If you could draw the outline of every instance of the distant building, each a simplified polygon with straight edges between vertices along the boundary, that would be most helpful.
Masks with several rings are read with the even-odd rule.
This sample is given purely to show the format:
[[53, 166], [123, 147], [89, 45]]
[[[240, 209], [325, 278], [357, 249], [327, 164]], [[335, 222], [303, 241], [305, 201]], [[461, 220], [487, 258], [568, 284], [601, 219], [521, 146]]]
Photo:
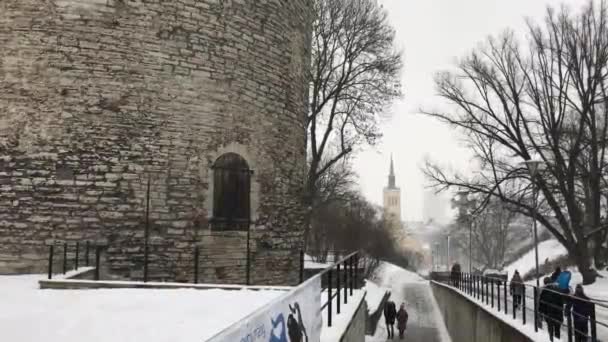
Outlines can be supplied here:
[[441, 224], [446, 224], [449, 219], [449, 200], [447, 196], [440, 194], [436, 194], [433, 190], [425, 191], [423, 199], [423, 220], [425, 223], [434, 222]]
[[383, 189], [383, 207], [385, 216], [391, 220], [396, 223], [397, 226], [400, 226], [402, 217], [401, 212], [401, 192], [400, 188], [396, 186], [393, 160], [391, 155], [389, 176], [388, 177], [388, 186]]

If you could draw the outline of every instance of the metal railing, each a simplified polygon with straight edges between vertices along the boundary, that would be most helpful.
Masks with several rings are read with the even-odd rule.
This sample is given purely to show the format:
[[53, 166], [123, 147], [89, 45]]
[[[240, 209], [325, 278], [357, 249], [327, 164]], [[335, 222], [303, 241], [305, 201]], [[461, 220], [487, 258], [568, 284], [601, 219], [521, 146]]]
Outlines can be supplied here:
[[360, 288], [359, 273], [359, 252], [357, 251], [349, 254], [326, 268], [316, 275], [321, 277], [323, 284], [323, 277], [326, 281], [326, 286], [323, 286], [322, 293], [327, 291], [327, 299], [321, 307], [321, 311], [327, 310], [327, 326], [332, 327], [332, 316], [334, 312], [334, 303], [335, 305], [335, 314], [338, 315], [341, 313], [341, 303], [348, 304], [348, 298], [354, 295], [354, 289]]
[[77, 270], [81, 266], [89, 267], [91, 250], [94, 250], [95, 264], [94, 279], [99, 281], [100, 258], [102, 247], [87, 240], [82, 242], [79, 241], [71, 242], [64, 241], [59, 243], [56, 242], [49, 245], [48, 263], [47, 269], [48, 279], [52, 279], [54, 272], [54, 262], [58, 259], [55, 259], [57, 253], [57, 249], [59, 249], [61, 261], [61, 273], [65, 275], [69, 270]]
[[[58, 240], [48, 246], [48, 279], [52, 279], [54, 274], [65, 274], [69, 271], [76, 270], [81, 266], [94, 266], [94, 280], [100, 280], [100, 269], [102, 261], [101, 255], [112, 245], [98, 244], [92, 241], [64, 241]], [[197, 284], [203, 282], [212, 283], [213, 279], [203, 279], [204, 271], [217, 268], [217, 263], [229, 263], [232, 272], [245, 276], [236, 282], [243, 285], [257, 285], [252, 282], [252, 275], [257, 258], [251, 251], [233, 250], [235, 256], [205, 256], [203, 248], [197, 245], [192, 248], [191, 270], [188, 281]], [[306, 274], [305, 262], [315, 260], [300, 250], [299, 257], [299, 283], [303, 282], [308, 277], [321, 273], [327, 273], [326, 268], [316, 270], [310, 274]], [[142, 280], [145, 282], [149, 281], [149, 272], [150, 266], [149, 258], [143, 258], [142, 262], [143, 276]], [[332, 267], [342, 267], [345, 257], [338, 261], [334, 257]], [[342, 251], [331, 251], [332, 255], [346, 255], [349, 253]], [[149, 251], [150, 255], [154, 255], [154, 251]], [[263, 252], [259, 258], [264, 259]], [[244, 253], [245, 257], [239, 256]], [[224, 248], [223, 252], [228, 252]], [[323, 262], [329, 264], [332, 262]]]
[[[596, 320], [596, 310], [599, 308], [608, 312], [608, 305], [592, 300], [588, 300], [548, 288], [541, 288], [523, 283], [510, 283], [506, 277], [487, 276], [458, 272], [431, 272], [431, 280], [446, 284], [459, 290], [478, 302], [506, 315], [512, 315], [513, 320], [520, 320], [523, 325], [533, 324], [535, 332], [542, 330], [545, 325], [551, 342], [557, 337], [563, 340], [563, 336], [567, 336], [568, 342], [577, 341], [586, 341], [599, 342], [597, 328], [608, 329], [608, 323]], [[586, 308], [577, 312], [576, 306]]]

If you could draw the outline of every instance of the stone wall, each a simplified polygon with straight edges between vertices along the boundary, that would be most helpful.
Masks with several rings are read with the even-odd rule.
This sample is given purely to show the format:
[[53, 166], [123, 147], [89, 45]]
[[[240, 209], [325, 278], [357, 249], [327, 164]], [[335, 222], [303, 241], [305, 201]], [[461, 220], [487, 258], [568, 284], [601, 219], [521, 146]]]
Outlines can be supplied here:
[[138, 280], [142, 274], [146, 187], [151, 182], [150, 221], [151, 232], [150, 275], [155, 279], [187, 280], [192, 278], [194, 244], [201, 245], [201, 267], [210, 281], [241, 281], [243, 271], [233, 263], [213, 267], [214, 260], [244, 255], [244, 233], [219, 233], [210, 228], [213, 161], [224, 152], [237, 152], [246, 159], [253, 172], [251, 196], [254, 283], [294, 284], [298, 277], [298, 251], [301, 244], [303, 209], [299, 195], [305, 175], [307, 83], [306, 78], [309, 56], [311, 0], [181, 0], [177, 1], [91, 0], [3, 0], [0, 5], [0, 187], [0, 273], [39, 272], [45, 268], [48, 244], [56, 240], [91, 240], [107, 244], [107, 260], [111, 273]]
[[453, 341], [488, 342], [531, 342], [533, 341], [513, 327], [497, 318], [479, 306], [447, 286], [433, 282], [431, 282], [431, 288], [437, 302], [446, 326], [452, 340]]

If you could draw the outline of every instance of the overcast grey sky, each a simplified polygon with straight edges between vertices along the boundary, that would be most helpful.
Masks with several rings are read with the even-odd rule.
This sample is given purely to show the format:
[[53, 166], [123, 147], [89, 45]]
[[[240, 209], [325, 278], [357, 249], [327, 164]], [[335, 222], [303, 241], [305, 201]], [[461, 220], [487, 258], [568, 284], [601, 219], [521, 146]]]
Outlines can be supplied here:
[[433, 79], [435, 73], [454, 66], [456, 59], [464, 56], [490, 35], [496, 35], [508, 28], [525, 35], [525, 18], [528, 17], [538, 22], [543, 19], [547, 5], [558, 7], [563, 3], [576, 10], [585, 4], [587, 0], [379, 0], [389, 11], [390, 19], [397, 32], [397, 45], [404, 50], [404, 68], [402, 80], [405, 97], [391, 108], [392, 117], [382, 124], [384, 138], [376, 148], [368, 148], [359, 153], [355, 161], [355, 169], [359, 172], [361, 189], [368, 199], [378, 204], [382, 203], [382, 189], [387, 183], [390, 153], [394, 155], [397, 184], [402, 190], [402, 210], [404, 220], [419, 220], [422, 216], [424, 186], [428, 184], [420, 169], [427, 157], [463, 170], [468, 165], [470, 156], [463, 146], [457, 133], [432, 119], [418, 114], [418, 108], [431, 109], [439, 100], [436, 96]]

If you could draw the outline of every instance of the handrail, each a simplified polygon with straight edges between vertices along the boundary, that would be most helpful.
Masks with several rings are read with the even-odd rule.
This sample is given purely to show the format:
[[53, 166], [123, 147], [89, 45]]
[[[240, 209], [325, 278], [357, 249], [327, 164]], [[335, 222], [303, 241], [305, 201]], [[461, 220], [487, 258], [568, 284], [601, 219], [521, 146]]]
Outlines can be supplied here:
[[[597, 327], [608, 328], [608, 324], [596, 320], [596, 307], [608, 309], [607, 305], [590, 299], [586, 299], [545, 287], [541, 288], [521, 282], [509, 281], [508, 277], [486, 276], [478, 274], [470, 274], [462, 272], [431, 272], [431, 280], [441, 282], [463, 292], [464, 295], [469, 295], [475, 300], [479, 300], [492, 308], [497, 308], [499, 312], [509, 313], [509, 304], [513, 319], [517, 319], [517, 313], [521, 312], [522, 325], [526, 325], [526, 311], [530, 311], [534, 317], [534, 331], [542, 329], [542, 319], [546, 320], [549, 331], [549, 337], [552, 342], [554, 337], [559, 337], [561, 329], [565, 327], [568, 340], [572, 342], [573, 334], [580, 338], [590, 338], [592, 342], [597, 342]], [[587, 315], [585, 311], [575, 312], [574, 307], [575, 303], [585, 303], [589, 311]], [[557, 302], [548, 302], [547, 298], [541, 299], [543, 293], [550, 293]], [[526, 299], [532, 301], [532, 307], [526, 307]], [[529, 297], [527, 289], [532, 289], [533, 297]], [[507, 295], [507, 287], [510, 287], [509, 295]], [[542, 304], [545, 309], [540, 308]], [[559, 302], [563, 303], [560, 307]]]
[[[334, 313], [333, 305], [335, 300], [335, 314], [340, 314], [341, 302], [348, 303], [348, 297], [354, 296], [354, 288], [357, 288], [358, 278], [359, 258], [359, 251], [354, 251], [343, 257], [339, 260], [324, 268], [313, 277], [320, 277], [322, 281], [325, 278], [327, 282], [327, 300], [321, 305], [320, 312], [327, 309], [327, 326], [332, 327], [332, 316]], [[335, 274], [337, 278], [333, 279], [334, 269], [337, 269]], [[341, 275], [343, 278], [343, 282], [341, 282]], [[302, 257], [305, 252], [301, 252]], [[332, 292], [335, 288], [335, 293]]]
[[316, 274], [321, 276], [325, 274], [330, 270], [334, 268], [339, 264], [342, 264], [347, 260], [359, 253], [360, 252], [356, 251], [349, 254], [338, 261], [329, 266], [328, 266], [318, 273]]

